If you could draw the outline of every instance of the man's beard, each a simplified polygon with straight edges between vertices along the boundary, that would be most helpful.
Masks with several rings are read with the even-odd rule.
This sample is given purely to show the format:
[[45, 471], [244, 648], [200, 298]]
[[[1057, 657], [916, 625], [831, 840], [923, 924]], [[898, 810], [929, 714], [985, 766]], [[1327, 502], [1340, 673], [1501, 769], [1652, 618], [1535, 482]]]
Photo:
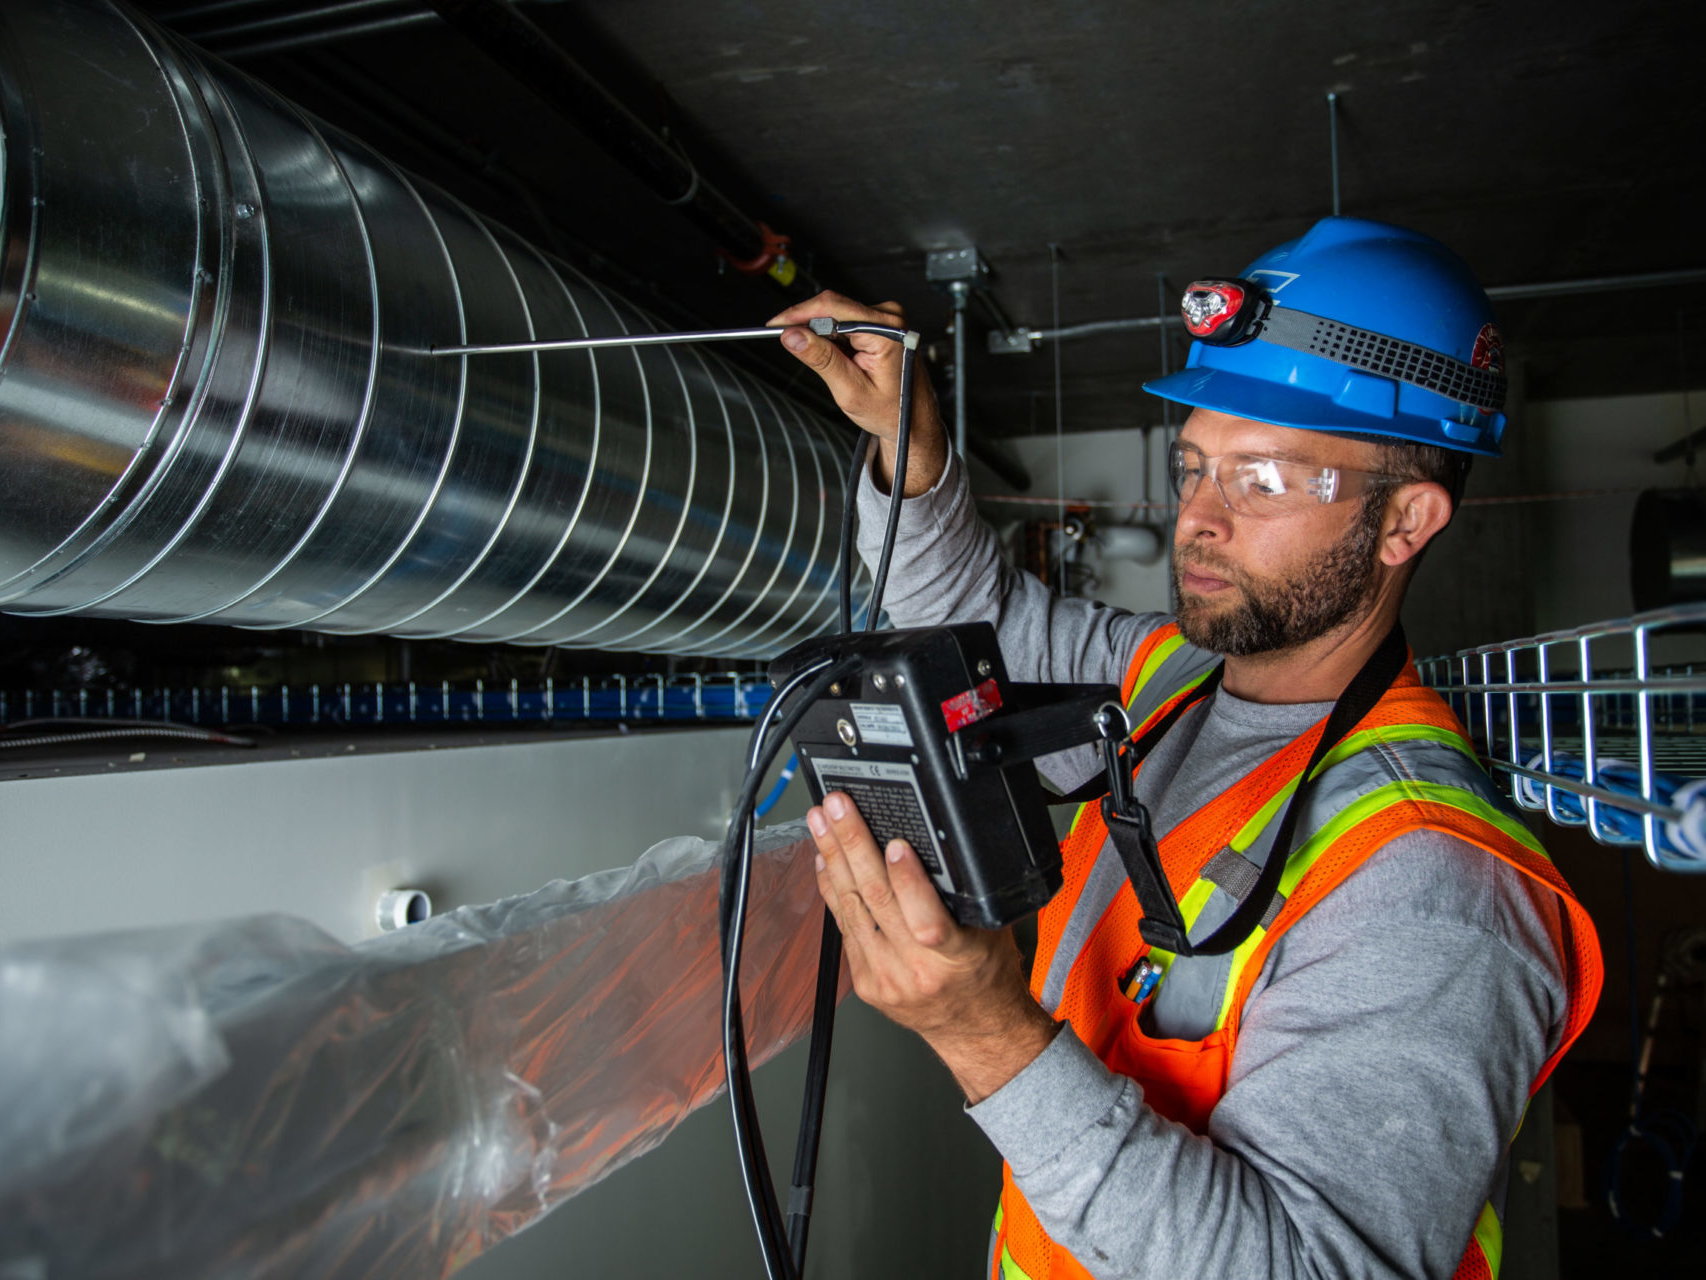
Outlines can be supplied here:
[[[1313, 557], [1287, 580], [1256, 580], [1189, 543], [1175, 546], [1172, 565], [1173, 589], [1178, 602], [1177, 623], [1185, 639], [1197, 647], [1228, 656], [1243, 657], [1297, 648], [1323, 636], [1351, 618], [1372, 599], [1378, 562], [1376, 555], [1385, 509], [1384, 494], [1374, 492], [1364, 495], [1356, 524], [1340, 542]], [[1198, 568], [1233, 585], [1243, 598], [1229, 607], [1198, 597], [1186, 597], [1179, 587], [1184, 568]]]

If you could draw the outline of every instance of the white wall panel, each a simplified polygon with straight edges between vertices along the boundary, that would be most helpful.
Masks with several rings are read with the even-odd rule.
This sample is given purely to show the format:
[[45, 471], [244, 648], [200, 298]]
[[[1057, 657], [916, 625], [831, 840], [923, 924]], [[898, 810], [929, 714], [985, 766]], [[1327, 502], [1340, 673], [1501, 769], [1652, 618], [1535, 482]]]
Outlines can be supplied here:
[[1546, 504], [1538, 510], [1541, 556], [1535, 572], [1537, 627], [1545, 631], [1628, 614], [1632, 608], [1627, 541], [1638, 489], [1684, 487], [1706, 475], [1706, 449], [1691, 481], [1683, 459], [1656, 465], [1652, 453], [1686, 435], [1686, 428], [1706, 426], [1706, 391], [1693, 391], [1686, 402], [1681, 394], [1573, 399], [1530, 404], [1528, 423], [1540, 455], [1536, 465], [1546, 491], [1615, 490], [1602, 496]]
[[[732, 728], [575, 737], [501, 745], [196, 767], [152, 768], [0, 782], [0, 941], [274, 911], [303, 916], [346, 941], [364, 935], [377, 890], [401, 882], [428, 887], [440, 908], [530, 891], [553, 879], [629, 864], [658, 839], [677, 834], [719, 835], [738, 781], [748, 729]], [[851, 1000], [841, 1010], [821, 1161], [810, 1276], [848, 1280], [876, 1275], [974, 1275], [981, 1266], [999, 1182], [999, 1161], [961, 1109], [953, 1082], [920, 1042]], [[601, 1277], [750, 1277], [762, 1274], [722, 1100], [694, 1114], [663, 1144], [464, 1269], [470, 1280], [566, 1275]], [[801, 1043], [756, 1074], [777, 1185], [787, 1186], [806, 1055]], [[805, 789], [796, 782], [772, 817], [803, 813]]]
[[436, 910], [533, 891], [548, 881], [630, 864], [652, 843], [675, 834], [720, 836], [741, 773], [740, 758], [749, 730], [735, 728], [528, 739], [513, 744], [279, 760], [207, 767], [152, 768], [0, 782], [0, 941], [277, 911], [306, 918], [345, 942], [370, 934], [377, 892], [403, 883], [431, 891]]

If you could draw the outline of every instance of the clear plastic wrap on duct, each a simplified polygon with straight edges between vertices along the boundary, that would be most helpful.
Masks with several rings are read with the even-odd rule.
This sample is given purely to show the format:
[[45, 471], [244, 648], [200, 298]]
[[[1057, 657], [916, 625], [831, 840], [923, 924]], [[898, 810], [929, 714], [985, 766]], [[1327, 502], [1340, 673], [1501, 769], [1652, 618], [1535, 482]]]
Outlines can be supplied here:
[[[634, 865], [483, 907], [472, 907], [348, 948], [303, 921], [281, 916], [15, 945], [0, 951], [0, 1276], [441, 1276], [661, 1141], [685, 1115], [721, 1091], [716, 845], [687, 837], [658, 844]], [[802, 826], [760, 832], [742, 980], [753, 1062], [769, 1058], [809, 1028], [822, 912]]]

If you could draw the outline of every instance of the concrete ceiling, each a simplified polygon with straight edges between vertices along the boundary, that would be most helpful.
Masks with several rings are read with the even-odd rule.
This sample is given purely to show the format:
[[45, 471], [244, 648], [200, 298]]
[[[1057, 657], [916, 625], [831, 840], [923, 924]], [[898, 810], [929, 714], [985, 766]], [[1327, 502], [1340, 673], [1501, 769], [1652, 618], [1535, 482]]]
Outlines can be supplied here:
[[[1490, 286], [1706, 267], [1698, 230], [1706, 183], [1706, 105], [1694, 69], [1706, 47], [1706, 6], [1674, 0], [1587, 4], [1572, 0], [1329, 0], [1192, 5], [1115, 0], [1047, 5], [1019, 0], [805, 3], [801, 0], [575, 0], [522, 7], [749, 212], [791, 236], [817, 277], [861, 298], [904, 301], [914, 324], [939, 341], [950, 312], [923, 277], [926, 251], [976, 244], [993, 267], [992, 293], [1015, 322], [1049, 325], [1056, 277], [1063, 323], [1154, 313], [1195, 275], [1234, 273], [1265, 247], [1296, 235], [1331, 208], [1327, 92], [1340, 95], [1340, 176], [1343, 211], [1412, 225], [1452, 244]], [[171, 25], [528, 234], [620, 280], [673, 323], [753, 324], [785, 301], [774, 287], [719, 271], [712, 243], [414, 0], [366, 0], [365, 8], [268, 0], [153, 0]], [[1504, 304], [1500, 314], [1533, 396], [1604, 394], [1706, 382], [1706, 308], [1699, 285]], [[1060, 345], [1066, 430], [1155, 422], [1160, 406], [1138, 390], [1163, 358], [1152, 331]], [[992, 357], [978, 316], [968, 368], [972, 424], [993, 436], [1054, 428], [1054, 352]], [[321, 38], [376, 14], [399, 25], [369, 36]]]

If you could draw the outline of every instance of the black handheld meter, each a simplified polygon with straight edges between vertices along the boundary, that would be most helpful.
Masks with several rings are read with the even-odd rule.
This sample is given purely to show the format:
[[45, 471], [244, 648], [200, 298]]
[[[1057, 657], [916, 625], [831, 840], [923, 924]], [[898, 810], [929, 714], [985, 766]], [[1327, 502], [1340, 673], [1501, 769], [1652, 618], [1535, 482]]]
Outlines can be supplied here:
[[1009, 680], [989, 622], [937, 627], [840, 635], [810, 640], [776, 659], [769, 673], [776, 686], [813, 661], [828, 658], [851, 669], [806, 711], [790, 735], [815, 803], [837, 789], [852, 798], [880, 847], [897, 837], [906, 840], [917, 853], [950, 911], [963, 926], [1002, 928], [1046, 904], [1062, 885], [1061, 857], [1048, 812], [1048, 799], [1031, 762], [1035, 757], [1098, 740], [1097, 716], [1122, 715], [1116, 688], [1108, 685], [1021, 684]]

